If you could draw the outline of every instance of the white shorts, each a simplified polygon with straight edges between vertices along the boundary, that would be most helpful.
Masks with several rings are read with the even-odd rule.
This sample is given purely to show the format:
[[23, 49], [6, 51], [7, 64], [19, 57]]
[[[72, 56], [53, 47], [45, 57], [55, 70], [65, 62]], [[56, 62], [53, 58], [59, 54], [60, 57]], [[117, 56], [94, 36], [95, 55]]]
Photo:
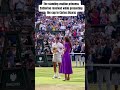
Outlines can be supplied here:
[[62, 59], [60, 55], [56, 54], [54, 54], [53, 57], [52, 62], [54, 62], [61, 63]]

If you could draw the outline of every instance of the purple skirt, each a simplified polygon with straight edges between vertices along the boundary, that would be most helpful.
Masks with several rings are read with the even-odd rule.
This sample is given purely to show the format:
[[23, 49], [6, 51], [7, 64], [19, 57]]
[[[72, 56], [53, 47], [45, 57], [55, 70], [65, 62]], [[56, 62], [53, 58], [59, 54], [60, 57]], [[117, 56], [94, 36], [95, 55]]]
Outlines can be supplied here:
[[62, 61], [60, 69], [60, 73], [67, 74], [72, 74], [73, 73], [72, 69], [72, 65], [70, 55], [68, 52], [64, 54], [62, 58]]

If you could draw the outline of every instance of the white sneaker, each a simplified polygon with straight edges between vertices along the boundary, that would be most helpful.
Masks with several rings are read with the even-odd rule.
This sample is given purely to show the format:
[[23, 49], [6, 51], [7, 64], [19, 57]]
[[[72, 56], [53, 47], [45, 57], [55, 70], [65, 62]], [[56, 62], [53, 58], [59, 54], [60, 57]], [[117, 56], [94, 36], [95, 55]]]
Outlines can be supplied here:
[[59, 77], [58, 75], [58, 79], [61, 79], [60, 75]]
[[60, 79], [61, 78], [59, 73], [58, 75], [58, 79]]
[[54, 74], [53, 79], [58, 77], [55, 75]]

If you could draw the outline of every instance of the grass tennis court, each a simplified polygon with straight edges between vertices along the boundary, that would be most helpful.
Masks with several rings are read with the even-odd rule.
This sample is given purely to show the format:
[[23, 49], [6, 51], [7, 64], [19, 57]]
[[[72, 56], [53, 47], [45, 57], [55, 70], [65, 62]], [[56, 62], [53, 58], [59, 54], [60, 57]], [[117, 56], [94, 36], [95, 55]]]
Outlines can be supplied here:
[[[73, 72], [74, 72], [71, 76], [71, 80], [69, 81], [62, 81], [64, 77], [64, 75], [61, 75], [61, 79], [52, 79], [53, 75], [53, 68], [51, 67], [36, 67], [35, 71], [36, 71], [35, 75], [35, 79], [36, 89], [34, 90], [49, 90], [47, 89], [52, 90], [85, 90], [85, 68], [83, 67], [74, 67], [75, 63], [75, 62], [73, 62]], [[90, 84], [89, 86], [89, 90], [97, 90], [98, 88], [97, 89], [98, 85], [96, 84]], [[103, 85], [103, 90], [106, 90], [106, 84]], [[112, 84], [111, 90], [114, 90], [114, 86]], [[119, 88], [120, 90], [120, 85]]]
[[61, 81], [64, 79], [64, 75], [61, 75], [61, 79], [52, 79], [53, 75], [53, 68], [51, 67], [36, 67], [35, 72], [36, 72], [35, 74], [35, 78], [36, 90], [47, 90], [49, 87], [49, 90], [55, 90], [53, 89], [58, 90], [84, 90], [85, 88], [84, 89], [85, 85], [85, 69], [83, 66], [82, 68], [78, 67], [73, 67], [73, 74], [71, 76], [71, 80], [69, 81]]

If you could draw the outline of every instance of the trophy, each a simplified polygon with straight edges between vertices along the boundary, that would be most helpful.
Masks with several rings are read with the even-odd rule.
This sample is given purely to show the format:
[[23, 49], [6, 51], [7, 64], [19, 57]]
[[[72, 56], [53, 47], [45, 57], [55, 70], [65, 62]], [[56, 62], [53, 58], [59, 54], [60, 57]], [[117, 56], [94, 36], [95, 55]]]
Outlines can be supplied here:
[[56, 54], [57, 52], [57, 47], [53, 47], [53, 54]]

